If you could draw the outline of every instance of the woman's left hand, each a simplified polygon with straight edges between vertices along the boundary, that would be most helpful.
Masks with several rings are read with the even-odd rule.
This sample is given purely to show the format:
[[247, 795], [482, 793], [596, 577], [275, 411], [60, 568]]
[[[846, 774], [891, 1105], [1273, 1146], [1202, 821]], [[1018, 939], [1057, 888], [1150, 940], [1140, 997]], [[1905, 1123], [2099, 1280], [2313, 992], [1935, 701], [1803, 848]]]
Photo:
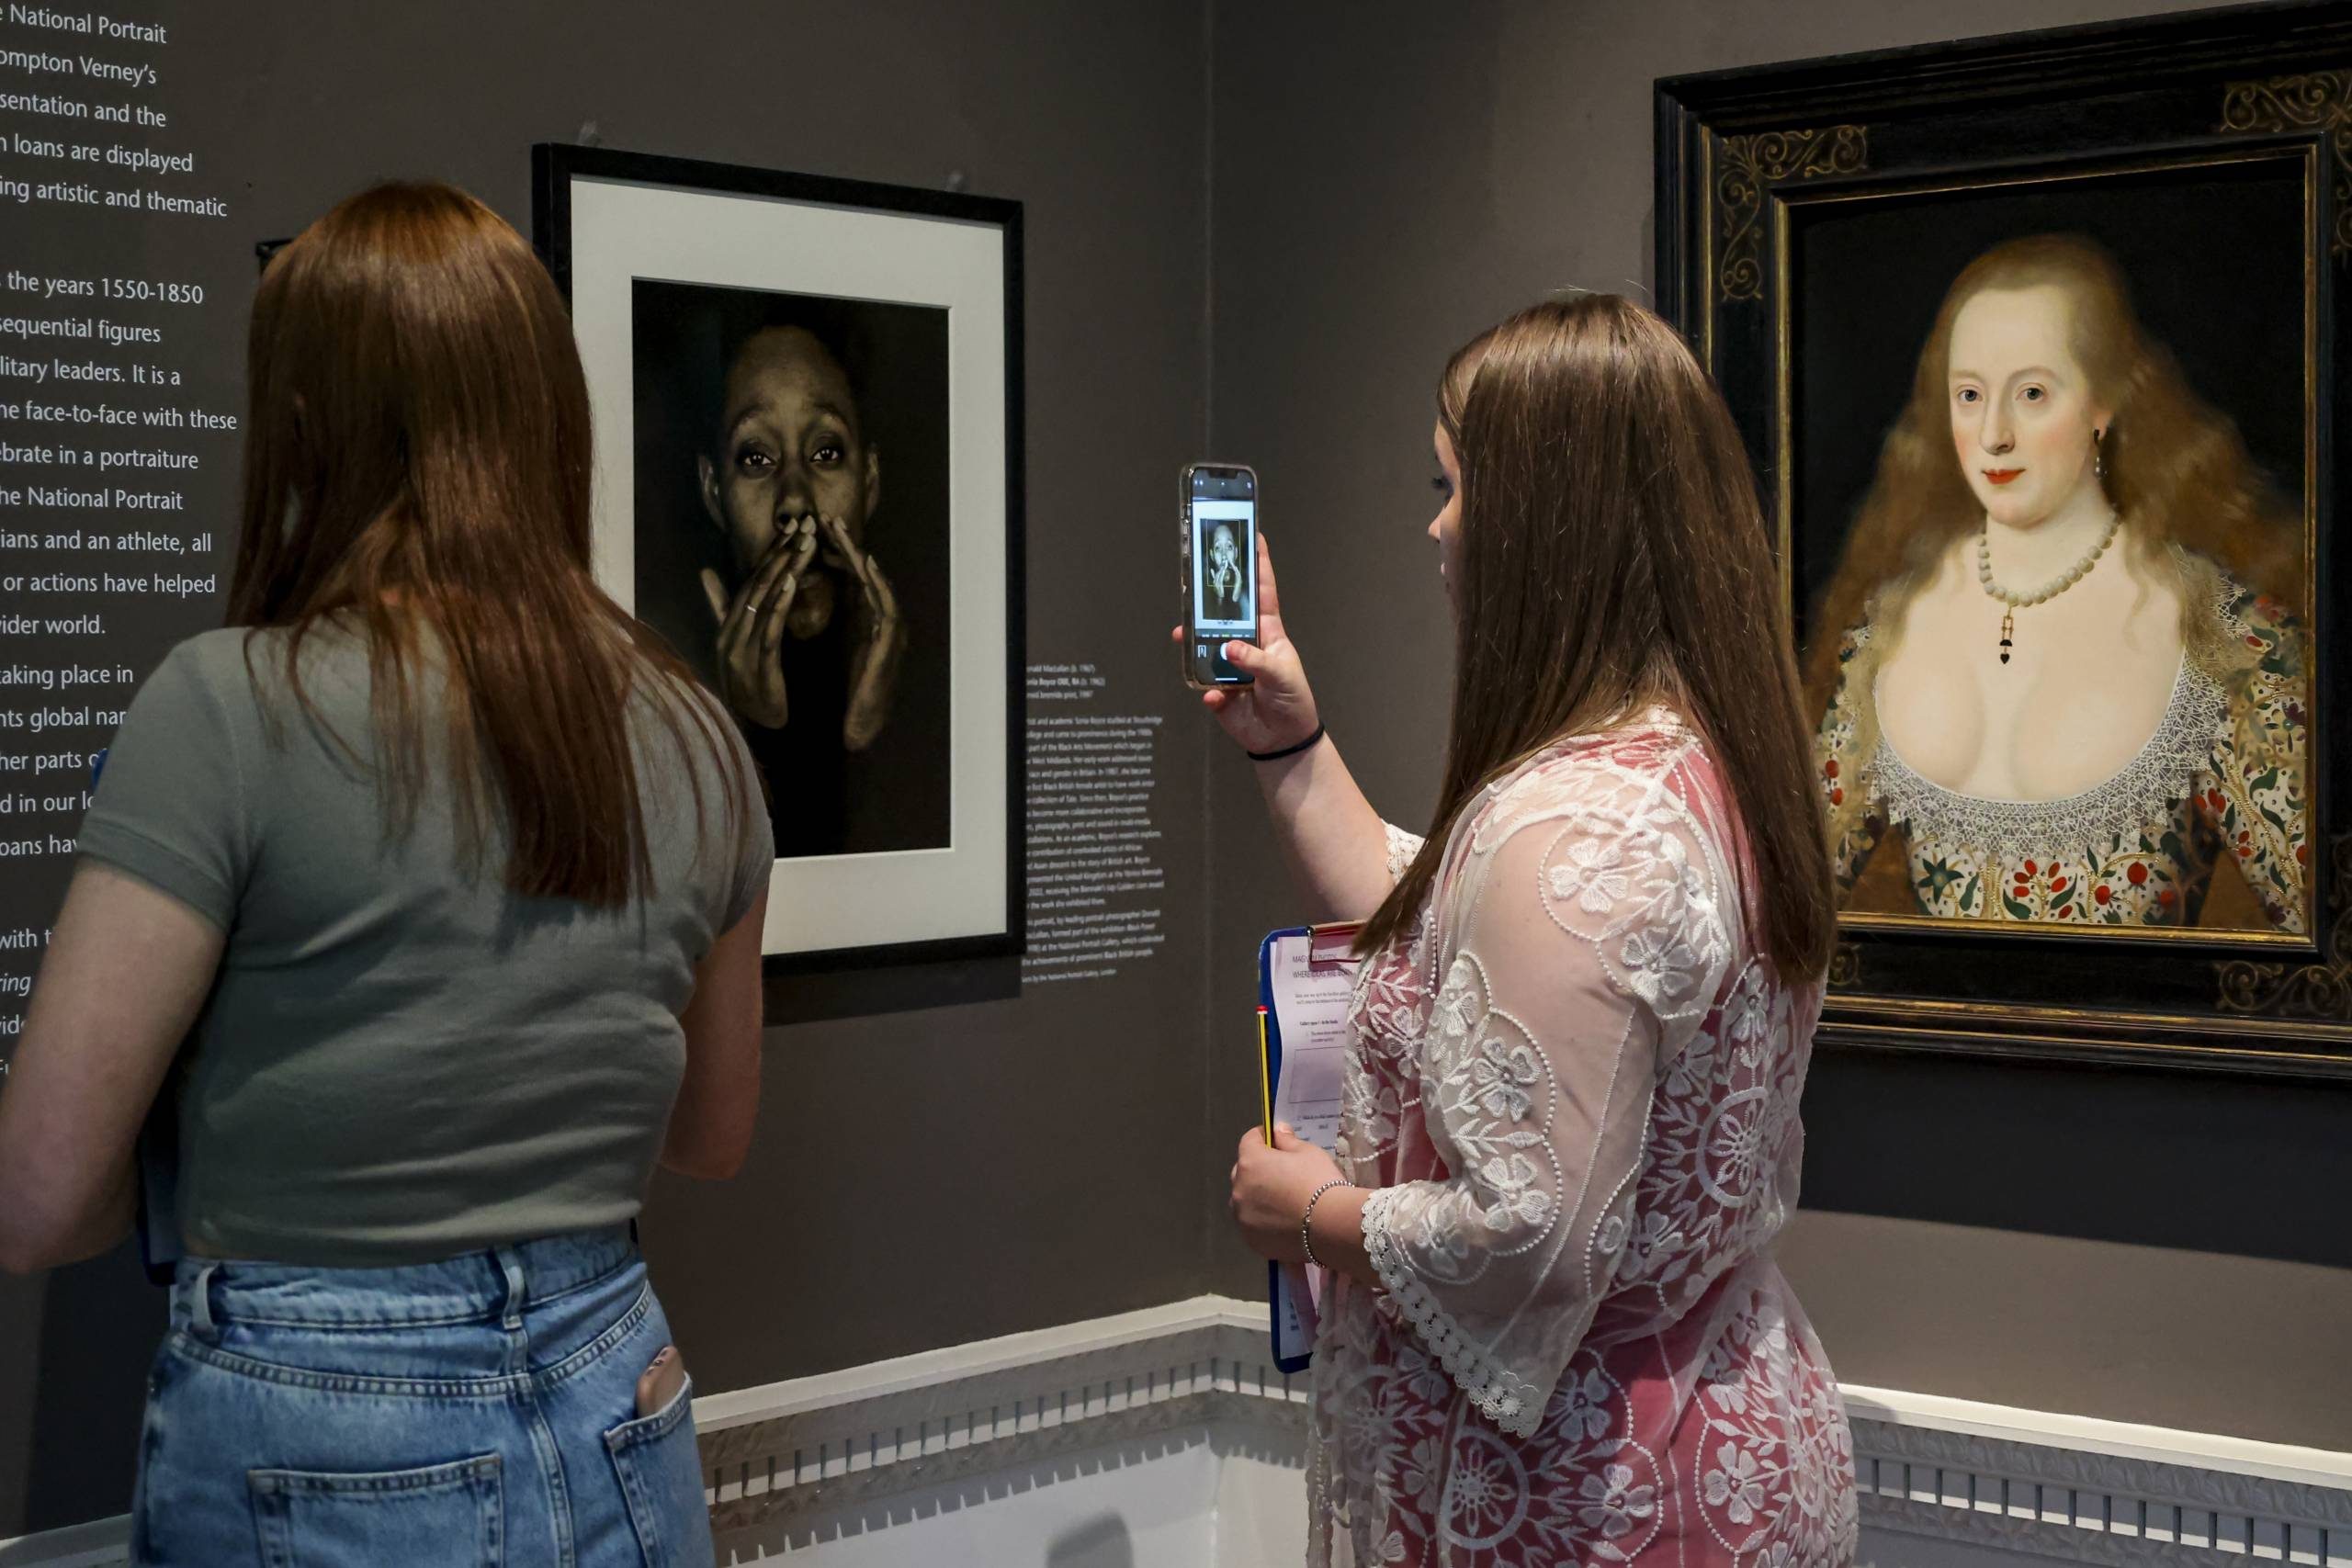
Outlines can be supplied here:
[[850, 676], [849, 699], [842, 725], [843, 747], [854, 753], [871, 746], [889, 717], [897, 670], [905, 647], [906, 630], [896, 595], [878, 563], [850, 536], [844, 522], [820, 513], [818, 524], [857, 584], [860, 595]]
[[1229, 1208], [1251, 1251], [1276, 1262], [1304, 1262], [1301, 1224], [1309, 1198], [1326, 1182], [1344, 1179], [1333, 1157], [1320, 1147], [1298, 1137], [1287, 1124], [1276, 1123], [1272, 1148], [1265, 1145], [1261, 1128], [1253, 1126], [1242, 1137], [1233, 1174]]

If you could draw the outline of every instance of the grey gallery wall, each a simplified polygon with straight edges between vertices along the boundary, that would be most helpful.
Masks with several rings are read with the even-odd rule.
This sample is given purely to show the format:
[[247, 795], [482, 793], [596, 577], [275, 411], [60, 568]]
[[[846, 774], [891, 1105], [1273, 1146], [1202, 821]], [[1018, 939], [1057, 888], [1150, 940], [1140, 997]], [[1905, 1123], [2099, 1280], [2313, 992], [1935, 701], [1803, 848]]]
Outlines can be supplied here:
[[[66, 272], [204, 277], [214, 294], [172, 354], [209, 367], [209, 401], [241, 412], [243, 319], [257, 239], [290, 234], [338, 198], [382, 176], [451, 178], [529, 231], [531, 143], [594, 135], [607, 146], [939, 188], [951, 183], [1026, 202], [1029, 656], [1037, 664], [1092, 662], [1104, 684], [1094, 708], [1187, 719], [1163, 645], [1174, 478], [1205, 440], [1204, 36], [1198, 6], [989, 5], [457, 5], [318, 8], [246, 0], [155, 0], [141, 11], [171, 29], [151, 48], [0, 27], [0, 44], [153, 62], [162, 78], [144, 96], [173, 121], [122, 140], [191, 149], [229, 218], [173, 228], [59, 220], [85, 251], [51, 257]], [[720, 1390], [1180, 1298], [1199, 1289], [1208, 1230], [1192, 1178], [1204, 1133], [1199, 731], [1170, 721], [1156, 747], [1161, 947], [1106, 979], [1034, 987], [1026, 996], [771, 1030], [757, 1153], [731, 1184], [658, 1180], [644, 1225], [648, 1256], [701, 1387]], [[130, 1249], [40, 1280], [0, 1280], [0, 1539], [126, 1509], [148, 1356], [163, 1325], [163, 1301]], [[140, 635], [109, 645], [143, 671], [175, 637], [218, 621], [218, 601], [142, 605]], [[187, 492], [223, 514], [205, 525], [233, 535], [234, 438]], [[913, 974], [896, 982], [911, 999], [951, 994], [953, 977]], [[4, 259], [25, 263], [13, 203]], [[37, 161], [0, 155], [0, 174], [34, 174]], [[37, 130], [38, 117], [0, 112], [0, 128]], [[29, 77], [0, 87], [77, 91]]]

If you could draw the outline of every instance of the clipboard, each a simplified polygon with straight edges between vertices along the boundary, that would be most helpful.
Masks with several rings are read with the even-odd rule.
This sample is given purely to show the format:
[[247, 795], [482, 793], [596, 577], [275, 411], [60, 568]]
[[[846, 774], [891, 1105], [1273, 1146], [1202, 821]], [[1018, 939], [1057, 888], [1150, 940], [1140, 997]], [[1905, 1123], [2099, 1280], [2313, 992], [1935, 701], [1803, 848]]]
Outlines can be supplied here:
[[[1339, 1028], [1352, 995], [1356, 959], [1351, 948], [1360, 925], [1351, 923], [1285, 928], [1270, 932], [1260, 944], [1258, 1000], [1261, 1027], [1261, 1102], [1268, 1129], [1277, 1120], [1288, 1121], [1299, 1135], [1329, 1149], [1335, 1142], [1338, 1118], [1337, 1081], [1328, 1055], [1340, 1049], [1345, 1034]], [[1317, 1291], [1304, 1266], [1267, 1263], [1272, 1358], [1280, 1371], [1295, 1375], [1309, 1367], [1317, 1321]], [[1312, 1052], [1299, 1066], [1307, 1080], [1295, 1077], [1288, 1093], [1283, 1086], [1286, 1040], [1297, 1063], [1300, 1051]], [[1312, 1114], [1302, 1114], [1297, 1095], [1312, 1092]]]

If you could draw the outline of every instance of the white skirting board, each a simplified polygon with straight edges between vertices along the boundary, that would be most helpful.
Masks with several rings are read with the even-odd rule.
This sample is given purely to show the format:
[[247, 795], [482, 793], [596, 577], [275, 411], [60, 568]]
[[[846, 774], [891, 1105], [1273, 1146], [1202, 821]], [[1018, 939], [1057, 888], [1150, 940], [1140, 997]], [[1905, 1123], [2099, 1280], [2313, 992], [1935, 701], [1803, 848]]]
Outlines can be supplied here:
[[[1263, 1305], [1207, 1297], [699, 1399], [695, 1405], [722, 1563], [790, 1556], [820, 1568], [879, 1568], [914, 1561], [1080, 1568], [1238, 1568], [1297, 1562], [1303, 1546], [1305, 1392], [1271, 1366]], [[1849, 1386], [1864, 1525], [1862, 1562], [1875, 1568], [1976, 1568], [2023, 1563], [2186, 1565], [2270, 1562], [2352, 1568], [2352, 1456]], [[127, 1518], [0, 1543], [0, 1568], [126, 1562]]]
[[[2352, 1563], [2352, 1455], [1976, 1404], [1966, 1401], [1849, 1386], [1843, 1389], [1854, 1431], [1866, 1541], [1864, 1558], [1888, 1565], [2028, 1561], [2119, 1565], [2273, 1562], [2345, 1568]], [[1900, 1548], [1900, 1537], [1979, 1550], [1979, 1555], [1958, 1557]]]

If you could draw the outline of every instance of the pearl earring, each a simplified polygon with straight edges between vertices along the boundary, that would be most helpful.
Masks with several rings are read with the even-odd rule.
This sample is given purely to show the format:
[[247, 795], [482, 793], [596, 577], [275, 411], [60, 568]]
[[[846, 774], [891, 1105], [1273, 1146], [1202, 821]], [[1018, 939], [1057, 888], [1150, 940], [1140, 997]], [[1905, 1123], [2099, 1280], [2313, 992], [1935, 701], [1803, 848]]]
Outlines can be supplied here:
[[2095, 476], [2103, 481], [2105, 472], [2103, 448], [2103, 431], [2094, 428], [2094, 445]]

